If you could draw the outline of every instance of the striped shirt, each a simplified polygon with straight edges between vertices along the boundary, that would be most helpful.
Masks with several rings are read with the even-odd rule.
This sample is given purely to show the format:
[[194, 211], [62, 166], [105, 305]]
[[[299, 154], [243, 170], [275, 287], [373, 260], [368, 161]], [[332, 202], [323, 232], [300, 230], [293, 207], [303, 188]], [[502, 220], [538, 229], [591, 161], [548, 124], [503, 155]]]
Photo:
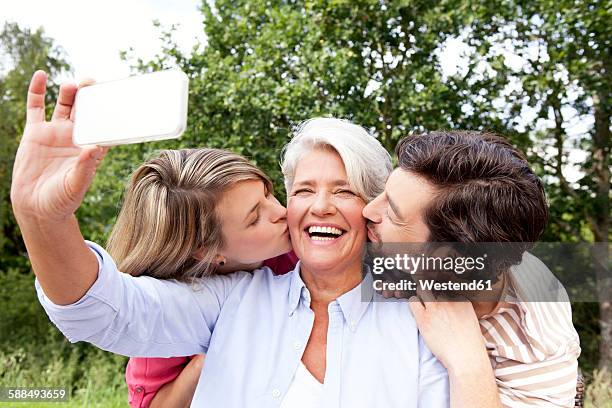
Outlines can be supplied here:
[[[525, 253], [522, 263], [510, 269], [503, 299], [492, 312], [480, 318], [480, 325], [494, 372], [502, 404], [506, 407], [574, 407], [574, 400], [576, 393], [578, 358], [580, 351], [578, 334], [573, 326], [570, 303], [565, 290], [560, 286], [551, 285], [559, 282], [541, 261], [529, 253]], [[551, 288], [555, 288], [554, 296], [551, 300]], [[533, 301], [544, 298], [550, 301]]]

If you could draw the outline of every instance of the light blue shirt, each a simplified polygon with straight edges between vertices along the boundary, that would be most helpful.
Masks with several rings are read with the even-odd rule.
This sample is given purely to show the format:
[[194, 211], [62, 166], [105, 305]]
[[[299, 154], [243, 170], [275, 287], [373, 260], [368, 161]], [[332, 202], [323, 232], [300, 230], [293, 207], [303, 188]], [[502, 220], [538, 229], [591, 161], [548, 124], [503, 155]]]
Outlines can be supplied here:
[[[71, 342], [87, 341], [103, 349], [128, 356], [151, 357], [185, 356], [205, 352], [207, 356], [192, 404], [196, 407], [278, 407], [290, 385], [312, 330], [314, 314], [310, 307], [310, 294], [300, 276], [300, 267], [284, 275], [275, 276], [269, 268], [210, 277], [193, 286], [174, 281], [132, 276], [119, 272], [110, 255], [99, 245], [87, 242], [91, 249], [97, 254], [100, 266], [97, 280], [84, 297], [73, 304], [64, 306], [54, 304], [46, 297], [37, 281], [36, 287], [40, 301], [51, 319]], [[425, 345], [406, 302], [386, 301], [371, 290], [371, 276], [367, 275], [361, 284], [329, 304], [326, 368], [321, 407], [385, 407], [446, 407], [450, 404], [447, 372]]]

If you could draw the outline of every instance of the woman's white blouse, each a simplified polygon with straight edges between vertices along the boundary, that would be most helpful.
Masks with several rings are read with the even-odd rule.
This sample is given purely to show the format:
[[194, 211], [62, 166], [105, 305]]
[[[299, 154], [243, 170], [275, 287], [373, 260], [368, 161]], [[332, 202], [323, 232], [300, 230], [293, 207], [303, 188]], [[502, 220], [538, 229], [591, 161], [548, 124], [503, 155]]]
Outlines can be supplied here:
[[302, 362], [300, 362], [294, 377], [285, 396], [282, 401], [280, 408], [320, 408], [323, 388], [323, 384], [319, 383], [317, 379], [311, 374]]
[[[207, 353], [207, 359], [192, 402], [194, 407], [280, 407], [298, 367], [313, 326], [314, 314], [310, 307], [310, 295], [300, 276], [298, 264], [293, 272], [276, 277], [268, 267], [251, 272], [240, 272], [203, 279], [197, 286], [146, 277], [135, 277], [119, 272], [110, 255], [96, 243], [88, 243], [100, 262], [99, 277], [83, 298], [73, 304], [62, 306], [51, 303], [36, 281], [38, 297], [50, 318], [71, 342], [87, 341], [105, 350], [133, 357], [169, 357]], [[418, 332], [414, 318], [406, 302], [387, 302], [372, 290], [371, 276], [367, 275], [361, 284], [329, 304], [325, 383], [322, 388], [321, 407], [403, 407], [447, 407], [449, 403], [449, 386], [446, 370], [427, 348]]]

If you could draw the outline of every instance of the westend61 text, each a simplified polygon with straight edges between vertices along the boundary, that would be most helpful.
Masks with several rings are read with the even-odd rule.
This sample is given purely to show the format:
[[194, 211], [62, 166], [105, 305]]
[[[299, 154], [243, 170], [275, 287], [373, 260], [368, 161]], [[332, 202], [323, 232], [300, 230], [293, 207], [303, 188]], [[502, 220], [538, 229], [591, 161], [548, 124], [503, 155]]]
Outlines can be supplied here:
[[[492, 285], [490, 280], [482, 280], [466, 282], [451, 282], [453, 281], [442, 282], [431, 280], [419, 280], [418, 283], [420, 290], [433, 291], [473, 291], [492, 290]], [[380, 280], [373, 280], [373, 287], [375, 291], [417, 291], [417, 282], [408, 279], [404, 279], [396, 282], [387, 282]]]

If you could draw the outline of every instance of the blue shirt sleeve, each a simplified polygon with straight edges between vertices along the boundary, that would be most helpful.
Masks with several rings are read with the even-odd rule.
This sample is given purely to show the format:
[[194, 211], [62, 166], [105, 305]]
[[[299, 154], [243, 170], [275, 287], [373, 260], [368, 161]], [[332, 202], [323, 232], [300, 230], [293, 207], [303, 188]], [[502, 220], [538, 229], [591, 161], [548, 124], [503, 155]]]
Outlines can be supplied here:
[[108, 253], [99, 245], [87, 241], [88, 245], [98, 258], [99, 268], [97, 280], [82, 298], [70, 305], [57, 305], [47, 298], [37, 280], [35, 284], [39, 300], [51, 320], [71, 342], [87, 341], [104, 350], [132, 357], [160, 357], [183, 356], [206, 352], [215, 324], [226, 299], [237, 286], [249, 280], [251, 275], [245, 272], [209, 277], [194, 285], [190, 285], [172, 280], [160, 280], [149, 277], [135, 277], [119, 272], [115, 263]]
[[433, 354], [426, 345], [422, 336], [419, 333], [419, 355], [420, 361], [419, 366], [418, 407], [450, 407], [450, 394], [448, 374], [446, 369]]

